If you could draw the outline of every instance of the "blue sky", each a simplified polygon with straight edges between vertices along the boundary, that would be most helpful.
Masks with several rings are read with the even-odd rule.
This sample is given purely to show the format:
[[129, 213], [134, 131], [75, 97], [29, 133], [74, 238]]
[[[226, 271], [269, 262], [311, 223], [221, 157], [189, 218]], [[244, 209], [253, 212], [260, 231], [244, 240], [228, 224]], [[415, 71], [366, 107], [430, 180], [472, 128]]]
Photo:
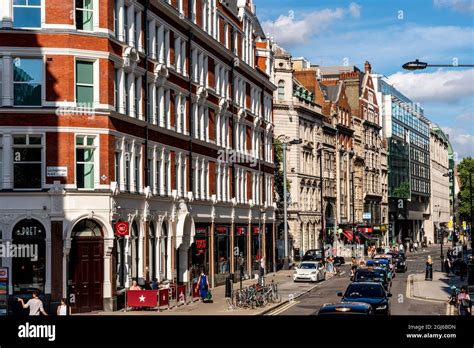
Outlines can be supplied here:
[[373, 71], [387, 76], [396, 87], [413, 100], [421, 103], [427, 117], [442, 127], [449, 135], [459, 159], [468, 156], [474, 157], [474, 69], [454, 68], [431, 68], [416, 73], [403, 70], [400, 65], [415, 58], [434, 64], [474, 64], [474, 0], [365, 0], [353, 1], [331, 0], [254, 0], [257, 10], [257, 14], [266, 33], [295, 57], [302, 55], [314, 64], [325, 65], [355, 65], [362, 69], [366, 59], [370, 61]]

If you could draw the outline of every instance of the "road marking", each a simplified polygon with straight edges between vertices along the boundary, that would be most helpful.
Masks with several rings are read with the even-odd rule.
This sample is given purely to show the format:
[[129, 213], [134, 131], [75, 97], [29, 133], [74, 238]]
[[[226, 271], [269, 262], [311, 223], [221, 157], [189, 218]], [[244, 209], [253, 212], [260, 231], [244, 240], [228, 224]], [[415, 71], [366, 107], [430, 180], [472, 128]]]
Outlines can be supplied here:
[[272, 312], [267, 314], [268, 315], [276, 316], [294, 306], [298, 303], [300, 302], [298, 301], [293, 301], [286, 304]]

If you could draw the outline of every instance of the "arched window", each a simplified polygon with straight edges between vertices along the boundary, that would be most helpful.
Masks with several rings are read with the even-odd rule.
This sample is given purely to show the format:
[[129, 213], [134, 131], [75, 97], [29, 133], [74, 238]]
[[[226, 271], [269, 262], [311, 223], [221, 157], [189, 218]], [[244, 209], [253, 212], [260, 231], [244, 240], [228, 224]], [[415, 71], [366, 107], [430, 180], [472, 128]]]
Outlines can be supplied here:
[[283, 100], [285, 96], [285, 89], [284, 91], [285, 84], [284, 80], [280, 80], [278, 83], [278, 98], [279, 100]]
[[162, 228], [160, 239], [160, 274], [162, 275], [163, 279], [168, 279], [167, 269], [168, 253], [168, 232], [167, 223], [163, 221]]
[[129, 238], [129, 263], [131, 271], [130, 276], [134, 279], [138, 279], [138, 270], [139, 256], [138, 252], [139, 248], [138, 227], [135, 221], [132, 223], [131, 234]]
[[72, 231], [72, 236], [73, 238], [82, 237], [102, 237], [102, 233], [101, 228], [99, 224], [93, 220], [88, 219], [84, 219], [80, 221], [74, 226], [74, 227]]
[[29, 293], [33, 289], [39, 290], [42, 294], [44, 292], [45, 280], [45, 274], [46, 262], [45, 264], [46, 246], [45, 239], [46, 235], [44, 226], [38, 221], [34, 219], [23, 219], [14, 226], [12, 233], [12, 244], [16, 246], [17, 256], [20, 252], [22, 257], [12, 257], [12, 281], [14, 294]]
[[156, 266], [157, 252], [157, 248], [156, 233], [154, 224], [151, 222], [148, 228], [148, 237], [149, 235], [148, 244], [148, 251], [149, 253], [148, 258], [149, 262], [148, 275], [149, 279], [152, 280], [157, 277]]

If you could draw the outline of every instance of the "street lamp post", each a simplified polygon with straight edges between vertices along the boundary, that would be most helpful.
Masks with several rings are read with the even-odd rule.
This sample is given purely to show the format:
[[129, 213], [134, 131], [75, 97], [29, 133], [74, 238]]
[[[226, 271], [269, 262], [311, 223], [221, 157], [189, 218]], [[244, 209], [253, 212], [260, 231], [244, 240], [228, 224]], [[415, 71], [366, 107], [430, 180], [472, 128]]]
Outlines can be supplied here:
[[287, 214], [287, 180], [286, 159], [286, 155], [287, 145], [296, 145], [302, 143], [302, 139], [294, 139], [288, 142], [283, 142], [282, 147], [283, 145], [283, 182], [284, 216], [284, 262], [283, 269], [288, 271], [289, 267], [288, 238]]
[[440, 221], [440, 215], [441, 211], [440, 209], [440, 205], [436, 204], [438, 205], [433, 206], [438, 210], [437, 229], [438, 237], [440, 240], [440, 250], [441, 268], [441, 272], [445, 271], [444, 270], [444, 260], [443, 245], [443, 241], [444, 237], [442, 232], [440, 228], [440, 224], [439, 219]]
[[452, 209], [453, 226], [452, 239], [452, 244], [453, 250], [456, 245], [455, 236], [456, 238], [456, 226], [455, 207], [455, 181], [454, 170], [451, 170], [447, 173], [443, 174], [444, 177], [448, 177], [451, 176], [452, 182]]
[[429, 64], [425, 62], [420, 62], [417, 58], [415, 61], [411, 61], [406, 63], [402, 65], [403, 68], [407, 70], [420, 70], [424, 69], [428, 67], [474, 67], [474, 65], [470, 64]]

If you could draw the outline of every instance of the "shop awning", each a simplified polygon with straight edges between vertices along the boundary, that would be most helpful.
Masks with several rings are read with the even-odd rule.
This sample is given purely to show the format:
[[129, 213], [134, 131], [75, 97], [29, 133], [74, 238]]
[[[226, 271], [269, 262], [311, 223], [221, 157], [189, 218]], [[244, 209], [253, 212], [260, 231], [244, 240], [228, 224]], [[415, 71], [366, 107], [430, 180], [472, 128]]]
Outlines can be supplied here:
[[343, 235], [349, 240], [347, 241], [352, 241], [353, 239], [352, 231], [348, 230], [344, 230], [343, 233]]
[[376, 240], [377, 238], [372, 236], [368, 234], [363, 232], [359, 232], [359, 236], [360, 235], [366, 239], [369, 240]]

